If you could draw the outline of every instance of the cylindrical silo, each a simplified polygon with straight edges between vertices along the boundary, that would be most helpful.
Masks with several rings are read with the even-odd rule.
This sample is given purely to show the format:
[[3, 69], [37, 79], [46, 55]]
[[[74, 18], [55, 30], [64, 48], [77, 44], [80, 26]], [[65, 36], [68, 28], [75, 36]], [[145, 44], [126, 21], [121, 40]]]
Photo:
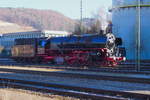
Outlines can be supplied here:
[[[112, 21], [113, 27], [112, 25], [113, 32], [116, 36], [121, 37], [123, 40], [123, 45], [126, 49], [127, 57], [128, 60], [134, 60], [136, 57], [136, 38], [138, 31], [138, 0], [113, 0], [112, 6], [113, 4], [112, 15]], [[150, 60], [150, 24], [150, 1], [148, 0], [140, 0], [140, 12], [141, 10], [140, 16], [141, 20], [140, 21], [141, 24], [140, 25], [141, 30], [140, 35], [141, 40], [140, 55], [141, 60]]]

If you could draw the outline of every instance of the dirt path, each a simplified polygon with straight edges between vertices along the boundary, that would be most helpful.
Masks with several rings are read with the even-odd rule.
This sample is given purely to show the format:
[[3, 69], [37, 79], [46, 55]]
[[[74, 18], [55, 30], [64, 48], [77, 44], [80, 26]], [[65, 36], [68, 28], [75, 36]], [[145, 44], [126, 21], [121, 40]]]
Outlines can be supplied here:
[[45, 96], [39, 93], [32, 92], [28, 91], [21, 90], [7, 89], [0, 89], [0, 100], [78, 100], [78, 99], [67, 97], [57, 96], [53, 95]]

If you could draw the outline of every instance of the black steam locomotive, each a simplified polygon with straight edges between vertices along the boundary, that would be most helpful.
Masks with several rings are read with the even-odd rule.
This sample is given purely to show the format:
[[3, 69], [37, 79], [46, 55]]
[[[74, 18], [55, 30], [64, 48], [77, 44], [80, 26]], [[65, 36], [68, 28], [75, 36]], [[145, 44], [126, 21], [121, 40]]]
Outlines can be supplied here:
[[12, 58], [17, 61], [20, 62], [32, 62], [45, 63], [62, 64], [71, 65], [71, 66], [75, 65], [79, 66], [82, 65], [107, 66], [114, 66], [118, 64], [120, 62], [125, 60], [125, 48], [121, 47], [122, 43], [122, 42], [121, 38], [117, 38], [112, 34], [102, 35], [94, 34], [91, 34], [87, 35], [75, 35], [63, 37], [42, 38], [27, 38], [17, 39], [15, 40], [15, 44], [12, 48]]

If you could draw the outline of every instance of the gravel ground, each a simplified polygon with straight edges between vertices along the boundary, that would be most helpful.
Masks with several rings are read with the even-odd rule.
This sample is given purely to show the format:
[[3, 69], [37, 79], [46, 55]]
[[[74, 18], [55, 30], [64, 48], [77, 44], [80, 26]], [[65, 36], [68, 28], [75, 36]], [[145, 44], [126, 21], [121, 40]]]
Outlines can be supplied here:
[[46, 82], [52, 83], [69, 85], [78, 86], [84, 86], [84, 87], [100, 89], [111, 90], [123, 91], [132, 92], [142, 93], [145, 94], [145, 93], [150, 95], [150, 84], [133, 83], [124, 82], [112, 81], [100, 80], [84, 79], [77, 78], [65, 77], [46, 76], [38, 75], [28, 75], [12, 73], [2, 73], [1, 71], [0, 76], [1, 77], [12, 78], [19, 79], [35, 81]]
[[0, 89], [0, 100], [79, 100], [79, 99], [68, 97], [59, 96], [48, 94], [50, 95], [44, 95], [40, 93], [28, 91], [22, 90], [8, 89]]

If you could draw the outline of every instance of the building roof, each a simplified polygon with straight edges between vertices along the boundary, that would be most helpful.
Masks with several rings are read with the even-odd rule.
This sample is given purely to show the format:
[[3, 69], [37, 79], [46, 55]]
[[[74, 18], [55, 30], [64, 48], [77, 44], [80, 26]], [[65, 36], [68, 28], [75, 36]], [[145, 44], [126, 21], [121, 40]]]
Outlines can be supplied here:
[[64, 31], [58, 31], [44, 30], [35, 30], [31, 31], [27, 31], [15, 32], [4, 33], [0, 33], [0, 36], [6, 35], [4, 36], [8, 35], [6, 36], [10, 35], [14, 35], [13, 34], [15, 35], [20, 34], [31, 34], [35, 33], [33, 34], [41, 33], [55, 35], [68, 35], [72, 34], [72, 33]]
[[55, 34], [61, 34], [59, 35], [63, 34], [68, 35], [72, 34], [72, 33], [65, 31], [59, 31], [47, 30], [42, 30], [42, 33]]

